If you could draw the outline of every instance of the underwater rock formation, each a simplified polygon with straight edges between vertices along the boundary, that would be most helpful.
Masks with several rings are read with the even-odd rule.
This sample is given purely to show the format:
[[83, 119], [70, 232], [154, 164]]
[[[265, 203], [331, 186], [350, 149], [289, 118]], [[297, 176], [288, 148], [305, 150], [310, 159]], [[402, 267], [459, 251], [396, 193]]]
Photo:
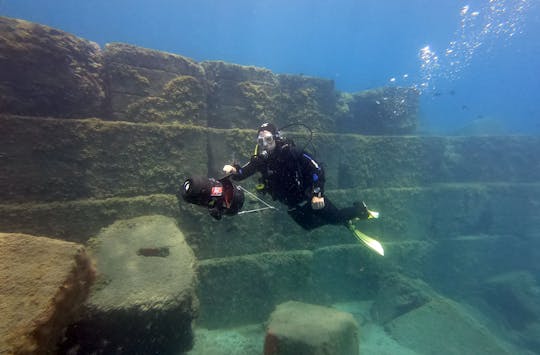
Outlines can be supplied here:
[[103, 76], [103, 63], [102, 52], [97, 44], [56, 29], [26, 21], [0, 17], [0, 87], [0, 112], [23, 115], [61, 117], [83, 117], [102, 116], [106, 93]]
[[514, 353], [504, 346], [495, 335], [490, 332], [464, 309], [458, 303], [442, 297], [437, 297], [429, 302], [402, 315], [387, 323], [385, 330], [400, 344], [420, 354], [480, 354], [509, 355]]
[[110, 117], [117, 120], [140, 122], [167, 123], [177, 122], [206, 126], [207, 122], [206, 113], [206, 86], [203, 68], [191, 59], [182, 56], [120, 43], [106, 44], [104, 52], [105, 66], [109, 85]]
[[400, 344], [418, 353], [457, 354], [472, 353], [511, 354], [512, 350], [499, 340], [497, 336], [476, 319], [468, 310], [451, 300], [438, 293], [422, 280], [412, 279], [400, 273], [391, 272], [381, 276], [378, 291], [370, 311], [373, 320], [378, 323], [384, 325], [386, 331]]
[[4, 70], [0, 74], [0, 112], [20, 115], [76, 118], [99, 117], [111, 120], [162, 124], [178, 123], [219, 128], [256, 128], [264, 121], [272, 121], [280, 127], [292, 122], [304, 124], [319, 132], [341, 132], [371, 134], [410, 134], [415, 131], [417, 123], [418, 92], [412, 89], [392, 87], [351, 94], [336, 92], [333, 80], [296, 75], [274, 74], [268, 69], [215, 61], [198, 62], [183, 56], [121, 43], [108, 43], [102, 51], [97, 44], [55, 29], [21, 20], [0, 17], [0, 64]]
[[263, 253], [223, 258], [213, 258], [200, 261], [199, 268], [200, 284], [198, 290], [199, 299], [202, 305], [198, 324], [209, 329], [234, 326], [264, 321], [272, 311], [275, 305], [290, 299], [301, 301], [327, 304], [337, 299], [344, 300], [370, 299], [377, 293], [379, 275], [384, 269], [381, 260], [359, 245], [339, 245], [312, 250], [299, 250]]
[[0, 312], [1, 316], [0, 327], [0, 354], [42, 354], [55, 352], [57, 343], [61, 340], [66, 327], [77, 318], [95, 275], [94, 269], [82, 245], [38, 236], [10, 233], [0, 233]]
[[79, 120], [47, 119], [32, 117], [5, 116], [0, 114], [0, 131], [4, 134], [0, 144], [0, 166], [3, 172], [0, 178], [0, 197], [4, 202], [45, 201], [62, 201], [86, 198], [122, 197], [153, 194], [153, 192], [174, 194], [187, 175], [195, 173], [205, 174], [207, 169], [206, 134], [202, 129], [191, 126], [171, 127], [156, 125], [136, 125], [124, 122], [109, 122], [96, 119]]
[[309, 299], [312, 288], [311, 277], [311, 265], [313, 256], [311, 252], [303, 250], [279, 253], [266, 253], [236, 257], [202, 260], [199, 265], [200, 285], [198, 291], [200, 302], [205, 305], [201, 310], [198, 324], [208, 328], [224, 327], [264, 321], [273, 310], [274, 305], [289, 299]]
[[281, 355], [306, 354], [321, 355], [325, 354], [342, 355], [352, 355], [359, 354], [358, 333], [358, 325], [351, 314], [325, 307], [293, 301], [289, 301], [277, 306], [275, 311], [271, 314], [267, 327], [264, 350], [264, 355]]
[[344, 133], [359, 133], [371, 135], [396, 135], [411, 134], [415, 132], [418, 124], [418, 118], [419, 94], [418, 90], [412, 88], [386, 87], [356, 93], [352, 94], [342, 93], [340, 97], [340, 111], [338, 111], [337, 122], [338, 131]]
[[259, 126], [262, 119], [272, 120], [278, 115], [274, 102], [276, 96], [280, 93], [276, 75], [267, 69], [250, 66], [245, 66], [219, 61], [207, 61], [201, 63], [205, 70], [209, 90], [208, 95], [208, 126], [219, 128], [248, 128], [255, 129]]
[[390, 273], [380, 277], [377, 294], [374, 298], [375, 301], [371, 309], [371, 315], [374, 320], [381, 324], [385, 324], [390, 321], [427, 303], [437, 296], [435, 292], [426, 284], [420, 280], [414, 280], [398, 273]]
[[480, 291], [486, 303], [503, 319], [505, 324], [511, 329], [512, 335], [517, 341], [527, 347], [532, 351], [539, 349], [540, 341], [538, 337], [540, 326], [540, 285], [537, 281], [535, 276], [529, 271], [513, 271], [503, 273], [490, 278], [483, 283], [480, 287]]
[[192, 321], [198, 314], [198, 302], [195, 292], [197, 282], [195, 257], [173, 219], [162, 216], [147, 216], [118, 221], [101, 232], [90, 244], [89, 250], [96, 261], [98, 278], [85, 305], [86, 311], [83, 318], [68, 329], [66, 342], [62, 346], [63, 351], [69, 352], [74, 350], [80, 353], [97, 352], [110, 353], [120, 351], [131, 354], [147, 354], [151, 353], [172, 354], [190, 350], [193, 341]]
[[[0, 73], [0, 231], [52, 236], [83, 243], [117, 220], [152, 214], [166, 215], [177, 219], [187, 242], [200, 262], [201, 324], [212, 328], [265, 320], [276, 304], [291, 299], [329, 304], [335, 301], [381, 298], [374, 308], [386, 325], [394, 324], [396, 339], [407, 339], [406, 323], [428, 318], [442, 323], [449, 309], [450, 323], [457, 328], [463, 319], [453, 319], [454, 306], [428, 297], [407, 281], [386, 279], [379, 277], [392, 268], [411, 278], [420, 278], [450, 296], [486, 295], [487, 286], [478, 282], [510, 270], [538, 269], [540, 169], [536, 152], [540, 151], [540, 138], [528, 136], [470, 137], [402, 136], [415, 133], [418, 93], [408, 88], [383, 88], [353, 94], [336, 92], [333, 81], [296, 75], [278, 75], [266, 69], [221, 62], [197, 62], [181, 56], [119, 43], [109, 44], [101, 51], [92, 43], [44, 26], [0, 17], [0, 63], [3, 69]], [[347, 229], [330, 225], [307, 233], [292, 222], [280, 204], [277, 211], [247, 214], [213, 222], [204, 208], [177, 202], [175, 195], [184, 179], [191, 175], [220, 176], [223, 163], [246, 162], [253, 153], [255, 129], [264, 120], [274, 121], [279, 127], [294, 121], [307, 124], [315, 129], [313, 142], [318, 160], [325, 164], [326, 194], [340, 207], [362, 200], [381, 213], [381, 220], [359, 222], [359, 229], [381, 240], [387, 253], [381, 260], [360, 246]], [[104, 319], [93, 318], [88, 336], [108, 338], [135, 316], [140, 316], [136, 326], [152, 324], [151, 331], [161, 330], [142, 307], [103, 309], [95, 306]], [[173, 270], [165, 263], [176, 255], [169, 245], [132, 245], [126, 241], [134, 261], [160, 263], [169, 271]], [[512, 329], [533, 349], [539, 326], [536, 318]], [[283, 130], [308, 150], [306, 133]], [[241, 182], [247, 190], [255, 189], [256, 178]], [[509, 284], [489, 283], [489, 287], [506, 292]], [[168, 313], [190, 321], [195, 313]], [[106, 327], [113, 314], [119, 321], [112, 330]], [[257, 202], [246, 198], [246, 209], [256, 206]], [[410, 347], [425, 350], [420, 343]], [[131, 288], [139, 290], [140, 282]]]
[[200, 63], [204, 66], [209, 86], [209, 118], [208, 123], [209, 127], [226, 128], [248, 128], [255, 129], [264, 121], [274, 122], [277, 126], [283, 126], [292, 122], [306, 124], [316, 131], [335, 132], [334, 116], [336, 95], [333, 81], [296, 75], [277, 75], [266, 69], [221, 62], [208, 62]]

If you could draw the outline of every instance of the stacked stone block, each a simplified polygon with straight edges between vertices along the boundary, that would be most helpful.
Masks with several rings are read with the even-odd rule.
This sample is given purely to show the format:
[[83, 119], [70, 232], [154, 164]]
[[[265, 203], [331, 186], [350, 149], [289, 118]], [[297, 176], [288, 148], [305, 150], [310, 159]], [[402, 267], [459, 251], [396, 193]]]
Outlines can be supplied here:
[[[274, 305], [291, 297], [324, 303], [338, 300], [371, 298], [378, 287], [378, 276], [391, 269], [428, 280], [448, 293], [457, 292], [453, 279], [463, 286], [474, 286], [474, 281], [501, 272], [504, 267], [522, 269], [537, 257], [538, 216], [540, 167], [534, 153], [540, 150], [539, 137], [439, 137], [405, 136], [416, 132], [418, 92], [407, 88], [385, 88], [354, 94], [336, 92], [331, 80], [292, 75], [277, 75], [266, 69], [221, 62], [196, 62], [186, 57], [118, 43], [108, 44], [102, 51], [93, 43], [45, 26], [1, 17], [0, 22], [0, 65], [7, 70], [0, 71], [0, 231], [47, 235], [83, 243], [116, 220], [158, 213], [176, 218], [196, 256], [201, 260], [201, 323], [214, 327], [265, 320]], [[212, 220], [202, 207], [178, 203], [175, 195], [184, 179], [190, 175], [220, 176], [223, 163], [246, 162], [253, 152], [255, 130], [262, 121], [273, 121], [280, 127], [295, 121], [313, 128], [318, 160], [325, 164], [327, 194], [340, 208], [360, 199], [382, 213], [380, 220], [359, 223], [359, 229], [382, 240], [387, 252], [385, 259], [376, 259], [360, 247], [345, 228], [328, 226], [308, 233], [290, 221], [284, 210]], [[238, 289], [256, 289], [257, 275], [268, 292], [260, 297], [243, 297]], [[213, 297], [218, 290], [228, 297], [236, 297], [238, 307]], [[501, 266], [487, 272], [480, 268], [482, 262], [496, 263]], [[295, 289], [291, 274], [297, 272], [304, 288]], [[306, 142], [307, 133], [288, 132]], [[243, 272], [251, 276], [250, 280], [238, 279]], [[241, 184], [251, 190], [255, 180]], [[218, 283], [229, 277], [230, 284]]]

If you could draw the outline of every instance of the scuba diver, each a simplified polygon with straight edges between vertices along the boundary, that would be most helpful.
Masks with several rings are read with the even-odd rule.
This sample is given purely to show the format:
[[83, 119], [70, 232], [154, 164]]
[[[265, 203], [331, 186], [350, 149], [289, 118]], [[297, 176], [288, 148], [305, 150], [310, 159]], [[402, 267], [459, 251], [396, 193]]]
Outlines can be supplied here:
[[[381, 255], [384, 255], [384, 249], [378, 241], [364, 234], [355, 228], [353, 221], [379, 217], [378, 212], [368, 210], [366, 204], [362, 202], [355, 203], [350, 207], [338, 209], [324, 194], [324, 171], [321, 165], [302, 149], [297, 148], [292, 140], [283, 138], [272, 123], [263, 123], [258, 130], [257, 144], [254, 154], [248, 163], [243, 166], [233, 163], [222, 168], [226, 176], [220, 179], [193, 176], [185, 180], [178, 195], [186, 202], [207, 207], [211, 216], [218, 220], [224, 215], [233, 215], [275, 208], [240, 186], [233, 184], [231, 180], [236, 181], [244, 180], [257, 172], [261, 173], [260, 183], [256, 188], [261, 192], [270, 194], [272, 198], [287, 205], [289, 214], [295, 222], [305, 229], [310, 230], [328, 224], [346, 226], [358, 240]], [[244, 192], [255, 198], [268, 207], [250, 211], [240, 211], [244, 202]]]
[[351, 221], [378, 217], [376, 212], [369, 211], [365, 203], [361, 202], [354, 203], [352, 207], [338, 209], [324, 194], [324, 171], [321, 165], [302, 149], [298, 149], [291, 140], [282, 138], [274, 125], [270, 123], [263, 123], [258, 130], [257, 146], [254, 154], [248, 163], [243, 166], [237, 164], [224, 166], [222, 170], [234, 180], [239, 181], [251, 176], [256, 172], [262, 173], [258, 189], [265, 193], [269, 193], [273, 198], [287, 205], [289, 214], [295, 222], [305, 229], [310, 230], [327, 224], [352, 226]]

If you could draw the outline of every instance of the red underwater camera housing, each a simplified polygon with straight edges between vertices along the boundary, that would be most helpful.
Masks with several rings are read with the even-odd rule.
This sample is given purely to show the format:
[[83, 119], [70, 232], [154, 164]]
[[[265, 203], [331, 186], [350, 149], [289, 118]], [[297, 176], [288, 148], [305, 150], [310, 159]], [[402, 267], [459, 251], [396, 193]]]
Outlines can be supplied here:
[[185, 180], [182, 186], [180, 193], [183, 199], [189, 203], [207, 207], [211, 216], [219, 220], [224, 215], [234, 215], [238, 213], [242, 207], [244, 202], [244, 194], [241, 188], [233, 184], [228, 177], [216, 180], [217, 179], [198, 176], [194, 176]]

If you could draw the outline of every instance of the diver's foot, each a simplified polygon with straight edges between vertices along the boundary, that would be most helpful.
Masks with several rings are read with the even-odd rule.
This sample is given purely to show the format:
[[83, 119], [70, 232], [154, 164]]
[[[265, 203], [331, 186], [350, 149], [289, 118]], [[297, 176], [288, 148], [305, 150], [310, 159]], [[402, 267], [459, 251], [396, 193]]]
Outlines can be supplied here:
[[370, 215], [369, 216], [369, 211], [366, 204], [362, 201], [363, 202], [354, 202], [353, 205], [356, 211], [356, 218], [354, 219], [368, 219]]

